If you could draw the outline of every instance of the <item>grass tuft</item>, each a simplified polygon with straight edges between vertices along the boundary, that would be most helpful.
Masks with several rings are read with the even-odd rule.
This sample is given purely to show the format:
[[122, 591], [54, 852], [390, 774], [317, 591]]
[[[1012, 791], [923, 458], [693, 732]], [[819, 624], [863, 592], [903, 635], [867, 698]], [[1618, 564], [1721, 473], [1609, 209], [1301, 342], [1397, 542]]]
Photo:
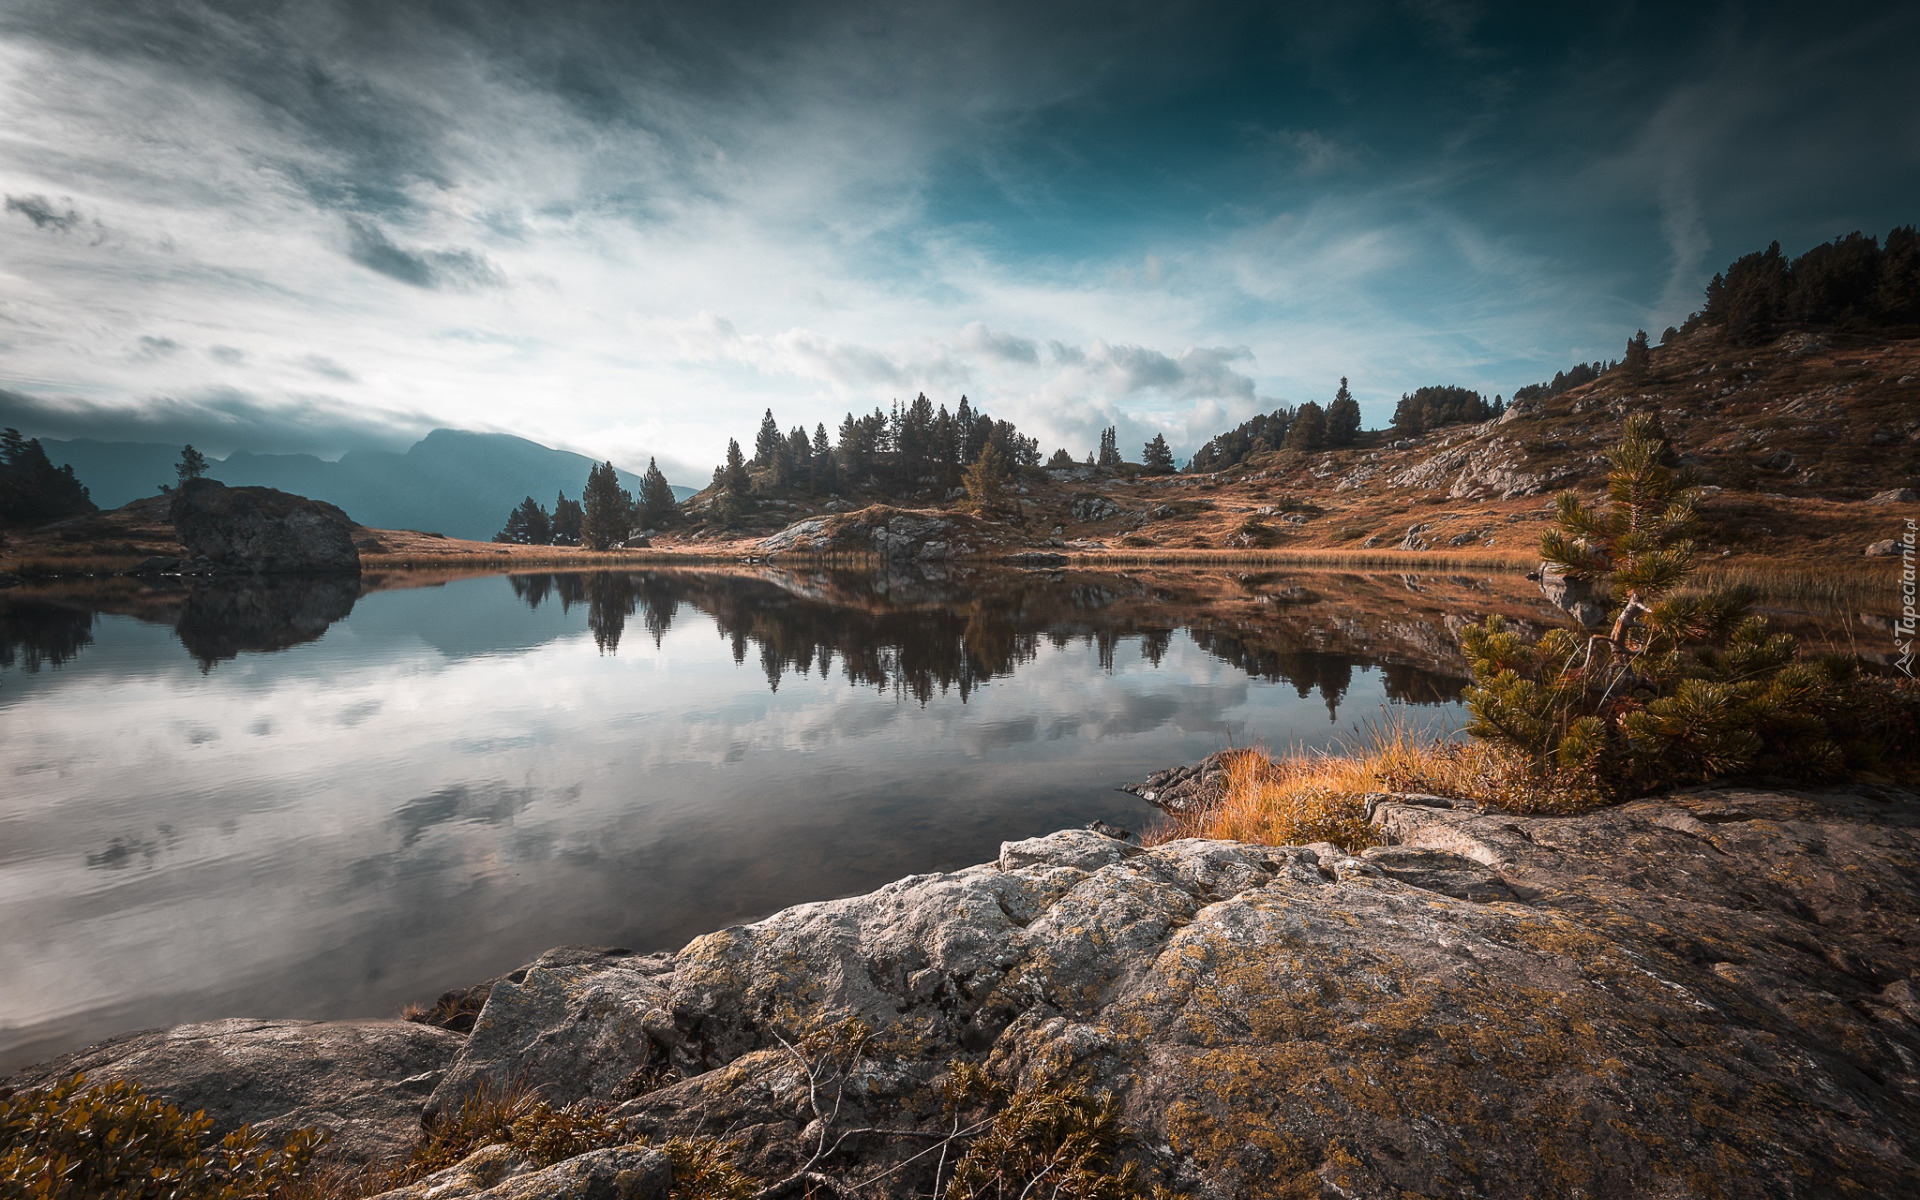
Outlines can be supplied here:
[[1329, 750], [1297, 748], [1277, 757], [1258, 747], [1233, 752], [1224, 758], [1225, 776], [1221, 798], [1199, 812], [1171, 817], [1147, 839], [1156, 844], [1189, 836], [1277, 845], [1301, 845], [1325, 841], [1352, 852], [1377, 843], [1377, 836], [1366, 818], [1365, 798], [1374, 793], [1414, 792], [1441, 795], [1512, 813], [1558, 815], [1587, 811], [1601, 803], [1596, 797], [1551, 788], [1529, 774], [1522, 758], [1492, 744], [1435, 737], [1396, 711], [1368, 727], [1359, 742]]

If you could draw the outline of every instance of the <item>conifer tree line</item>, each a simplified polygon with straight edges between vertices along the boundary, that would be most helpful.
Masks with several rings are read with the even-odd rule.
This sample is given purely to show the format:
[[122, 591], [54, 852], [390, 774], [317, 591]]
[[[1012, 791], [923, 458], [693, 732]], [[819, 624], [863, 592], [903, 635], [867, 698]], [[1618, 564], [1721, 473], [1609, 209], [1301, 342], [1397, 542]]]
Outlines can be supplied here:
[[591, 466], [579, 502], [559, 492], [551, 513], [529, 495], [512, 511], [494, 541], [507, 544], [581, 546], [602, 551], [625, 541], [638, 530], [657, 529], [669, 524], [677, 511], [672, 487], [651, 457], [637, 497], [619, 485], [618, 473], [609, 461]]
[[964, 395], [952, 412], [920, 393], [909, 403], [894, 402], [891, 411], [877, 408], [865, 415], [845, 414], [833, 438], [824, 423], [817, 423], [811, 434], [798, 425], [783, 433], [770, 408], [763, 415], [749, 459], [736, 440], [730, 440], [725, 460], [715, 469], [713, 481], [725, 496], [742, 497], [756, 491], [791, 489], [814, 494], [834, 494], [861, 488], [899, 494], [957, 485], [963, 472], [977, 463], [990, 448], [997, 453], [1003, 475], [1041, 464], [1039, 441], [1020, 433], [1016, 426], [974, 408]]
[[1310, 452], [1352, 445], [1360, 432], [1362, 420], [1359, 405], [1350, 392], [1348, 379], [1343, 376], [1331, 402], [1325, 407], [1314, 401], [1256, 416], [1236, 427], [1213, 437], [1192, 456], [1185, 470], [1198, 474], [1228, 469], [1256, 456], [1282, 448]]
[[76, 478], [70, 465], [56, 468], [49, 460], [38, 438], [25, 438], [15, 428], [0, 430], [0, 525], [31, 525], [97, 511], [86, 488]]
[[1777, 240], [1766, 249], [1740, 257], [1706, 286], [1704, 309], [1688, 318], [1685, 333], [1702, 324], [1715, 327], [1734, 345], [1760, 345], [1788, 328], [1808, 329], [1827, 328], [1864, 331], [1920, 325], [1920, 233], [1910, 224], [1890, 231], [1884, 243], [1857, 231], [1816, 246], [1793, 260], [1782, 254]]
[[1479, 392], [1455, 386], [1427, 386], [1401, 396], [1391, 420], [1393, 430], [1403, 434], [1417, 434], [1448, 425], [1483, 422], [1501, 416], [1506, 409], [1503, 400], [1497, 395], [1490, 404]]

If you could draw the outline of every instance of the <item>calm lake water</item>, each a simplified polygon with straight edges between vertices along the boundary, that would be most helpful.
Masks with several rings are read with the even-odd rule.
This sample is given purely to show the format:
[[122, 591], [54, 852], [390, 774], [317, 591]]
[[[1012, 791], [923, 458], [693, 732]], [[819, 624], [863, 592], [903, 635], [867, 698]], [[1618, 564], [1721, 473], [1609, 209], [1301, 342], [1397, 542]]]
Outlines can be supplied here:
[[0, 591], [0, 1071], [128, 1029], [236, 1015], [317, 1018], [383, 1014], [506, 970], [568, 941], [655, 949], [798, 902], [856, 893], [899, 876], [989, 860], [1002, 842], [1102, 819], [1139, 830], [1157, 815], [1114, 785], [1233, 744], [1320, 744], [1403, 702], [1444, 728], [1461, 721], [1447, 615], [1472, 611], [1488, 584], [1455, 576], [1440, 589], [1411, 577], [1301, 581], [1268, 576], [1013, 574], [959, 578], [641, 572], [474, 578], [415, 587], [402, 580], [167, 591], [118, 580], [109, 594]]

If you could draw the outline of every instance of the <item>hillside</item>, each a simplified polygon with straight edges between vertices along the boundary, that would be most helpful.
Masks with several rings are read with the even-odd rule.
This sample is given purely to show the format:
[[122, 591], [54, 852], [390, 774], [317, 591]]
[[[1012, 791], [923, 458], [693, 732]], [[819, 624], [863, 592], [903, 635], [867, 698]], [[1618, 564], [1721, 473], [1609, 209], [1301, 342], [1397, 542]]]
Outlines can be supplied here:
[[[1076, 554], [1235, 552], [1426, 551], [1520, 559], [1532, 555], [1558, 489], [1592, 492], [1604, 483], [1604, 454], [1630, 412], [1657, 412], [1683, 462], [1696, 467], [1704, 484], [1705, 547], [1710, 555], [1815, 565], [1858, 562], [1868, 544], [1895, 536], [1920, 482], [1920, 339], [1789, 333], [1762, 347], [1732, 347], [1704, 329], [1652, 348], [1643, 372], [1618, 368], [1558, 395], [1519, 400], [1498, 419], [1405, 437], [1386, 431], [1363, 432], [1352, 447], [1317, 452], [1269, 451], [1222, 472], [1150, 476], [1137, 467], [1023, 469], [993, 516], [1005, 548], [1038, 547]], [[758, 553], [767, 535], [810, 518], [810, 548], [855, 550], [871, 521], [856, 514], [869, 505], [902, 500], [858, 487], [827, 497], [757, 483], [731, 516], [712, 486], [690, 501], [687, 525], [662, 544]], [[906, 503], [923, 510], [958, 507], [964, 490], [935, 481]]]
[[[210, 462], [210, 477], [234, 486], [263, 485], [335, 504], [371, 527], [429, 531], [478, 540], [491, 538], [514, 506], [529, 495], [550, 506], [558, 491], [577, 497], [595, 460], [509, 435], [436, 429], [403, 453], [352, 450], [336, 462], [305, 454], [253, 454], [242, 451]], [[155, 493], [162, 482], [171, 482], [181, 447], [160, 443], [41, 440], [54, 465], [70, 465], [102, 509], [112, 509]], [[622, 483], [637, 488], [642, 471], [620, 468]], [[679, 496], [692, 495], [691, 489], [678, 488]]]

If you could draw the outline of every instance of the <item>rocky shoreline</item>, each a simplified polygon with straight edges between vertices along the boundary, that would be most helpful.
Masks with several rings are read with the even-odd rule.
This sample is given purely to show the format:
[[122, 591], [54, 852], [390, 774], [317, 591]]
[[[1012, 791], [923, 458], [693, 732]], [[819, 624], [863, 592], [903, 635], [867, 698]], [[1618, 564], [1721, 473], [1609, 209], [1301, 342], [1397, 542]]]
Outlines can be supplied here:
[[[900, 880], [867, 895], [802, 906], [696, 939], [676, 954], [562, 948], [493, 983], [484, 999], [445, 1007], [450, 1029], [409, 1021], [224, 1021], [124, 1036], [15, 1075], [9, 1087], [37, 1086], [80, 1068], [96, 1079], [129, 1077], [228, 1126], [329, 1127], [343, 1156], [364, 1163], [401, 1152], [430, 1115], [482, 1083], [530, 1083], [552, 1102], [601, 1101], [648, 1137], [723, 1136], [769, 1195], [926, 1195], [936, 1167], [922, 1151], [949, 1133], [938, 1097], [956, 1062], [980, 1064], [1008, 1085], [1069, 1078], [1115, 1098], [1126, 1135], [1117, 1153], [1151, 1182], [1191, 1196], [1811, 1196], [1912, 1194], [1920, 1178], [1920, 797], [1858, 786], [1829, 793], [1708, 789], [1573, 817], [1513, 817], [1386, 795], [1371, 807], [1381, 845], [1362, 852], [1186, 840], [1146, 849], [1085, 829], [1004, 845], [996, 863]], [[668, 1175], [656, 1150], [597, 1150], [540, 1171], [495, 1148], [394, 1196], [666, 1196]], [[853, 1017], [860, 1049], [828, 1071], [804, 1039]]]

